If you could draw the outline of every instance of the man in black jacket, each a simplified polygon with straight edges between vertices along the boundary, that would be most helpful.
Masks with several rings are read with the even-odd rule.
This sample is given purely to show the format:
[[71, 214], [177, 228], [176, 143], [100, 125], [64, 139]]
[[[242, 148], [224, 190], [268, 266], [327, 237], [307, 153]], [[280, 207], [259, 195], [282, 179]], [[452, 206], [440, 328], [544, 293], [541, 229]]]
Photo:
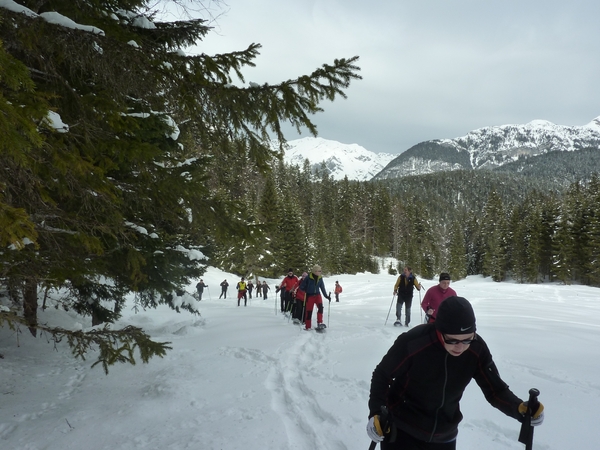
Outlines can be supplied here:
[[[471, 379], [475, 379], [489, 403], [507, 415], [521, 421], [528, 406], [511, 391], [506, 383], [501, 379], [486, 343], [476, 332], [476, 320], [471, 304], [465, 298], [453, 296], [446, 299], [440, 306], [435, 323], [418, 326], [399, 336], [373, 372], [370, 392], [368, 434], [373, 441], [380, 442], [382, 450], [455, 450], [459, 423], [462, 419], [459, 403], [465, 389]], [[540, 425], [543, 420], [543, 404], [537, 410], [532, 412], [532, 425]]]
[[414, 290], [415, 286], [420, 292], [421, 288], [421, 285], [413, 274], [411, 266], [405, 266], [402, 273], [398, 278], [394, 286], [394, 295], [397, 295], [396, 315], [397, 319], [394, 325], [397, 326], [402, 326], [401, 315], [402, 317], [402, 307], [405, 306], [405, 320], [404, 325], [408, 327], [411, 319], [411, 308]]

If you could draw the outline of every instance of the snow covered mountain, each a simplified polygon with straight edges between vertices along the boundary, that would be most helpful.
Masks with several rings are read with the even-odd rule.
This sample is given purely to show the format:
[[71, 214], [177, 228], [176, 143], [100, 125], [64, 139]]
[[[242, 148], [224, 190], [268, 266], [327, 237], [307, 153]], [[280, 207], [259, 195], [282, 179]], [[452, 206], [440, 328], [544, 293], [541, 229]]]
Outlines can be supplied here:
[[515, 161], [527, 159], [553, 152], [572, 152], [591, 149], [600, 151], [600, 116], [583, 126], [561, 126], [542, 120], [535, 120], [523, 125], [506, 125], [481, 128], [470, 132], [465, 136], [452, 139], [444, 139], [427, 141], [417, 144], [391, 161], [374, 179], [388, 179], [450, 170], [492, 168], [499, 167]]
[[309, 159], [312, 169], [320, 168], [323, 162], [334, 180], [341, 180], [346, 176], [351, 180], [364, 181], [372, 179], [379, 172], [392, 160], [397, 156], [393, 154], [374, 153], [357, 144], [345, 144], [335, 141], [321, 138], [308, 137], [299, 139], [288, 141], [289, 148], [285, 151], [284, 161], [289, 164], [303, 167], [305, 159]]

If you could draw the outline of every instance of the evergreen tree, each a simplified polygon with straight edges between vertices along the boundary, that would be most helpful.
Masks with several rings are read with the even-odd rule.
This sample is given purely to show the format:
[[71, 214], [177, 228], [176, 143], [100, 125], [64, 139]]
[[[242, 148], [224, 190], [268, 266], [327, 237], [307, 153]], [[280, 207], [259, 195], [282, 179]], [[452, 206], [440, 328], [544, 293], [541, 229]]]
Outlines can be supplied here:
[[586, 191], [586, 205], [588, 221], [587, 227], [588, 251], [588, 257], [586, 267], [589, 284], [596, 286], [600, 286], [600, 179], [597, 174], [594, 174], [588, 184]]
[[530, 233], [525, 218], [527, 206], [517, 205], [509, 212], [509, 260], [508, 269], [515, 280], [523, 284], [528, 278], [527, 274], [528, 262], [528, 252]]
[[467, 275], [467, 262], [464, 235], [464, 231], [458, 222], [454, 222], [451, 227], [449, 247], [448, 270], [452, 275], [454, 280], [459, 280], [465, 278]]
[[494, 191], [489, 194], [488, 201], [483, 211], [482, 224], [482, 231], [484, 238], [485, 251], [483, 257], [483, 275], [490, 276], [496, 281], [502, 281], [505, 277], [507, 261], [506, 258], [506, 251], [507, 247], [506, 242], [507, 229], [505, 220], [503, 204], [498, 194]]
[[[193, 300], [180, 294], [191, 279], [203, 273], [206, 247], [237, 238], [242, 247], [253, 245], [253, 214], [244, 210], [234, 194], [220, 188], [220, 178], [230, 182], [224, 173], [232, 167], [251, 166], [261, 172], [268, 171], [272, 160], [280, 156], [285, 144], [282, 122], [317, 133], [308, 115], [321, 111], [320, 102], [337, 99], [357, 76], [356, 57], [327, 64], [308, 75], [273, 85], [234, 87], [233, 76], [244, 83], [242, 68], [252, 66], [261, 46], [252, 43], [246, 50], [214, 56], [186, 56], [182, 50], [202, 39], [210, 29], [202, 19], [163, 23], [156, 20], [152, 3], [145, 0], [51, 1], [18, 0], [18, 4], [27, 8], [23, 14], [2, 8], [0, 26], [1, 94], [16, 106], [0, 106], [10, 114], [0, 119], [0, 129], [12, 128], [10, 145], [1, 146], [2, 181], [0, 219], [6, 228], [0, 241], [9, 242], [15, 250], [0, 255], [2, 282], [21, 290], [25, 301], [24, 318], [33, 333], [39, 326], [35, 317], [39, 285], [72, 290], [69, 306], [99, 322], [116, 320], [127, 292], [135, 292], [140, 306], [153, 307], [160, 303], [196, 312]], [[117, 345], [126, 335], [115, 332], [102, 358], [110, 363], [123, 360], [130, 347]], [[137, 335], [143, 360], [167, 348]], [[85, 351], [90, 342], [73, 333], [72, 344]], [[71, 19], [76, 26], [68, 28], [51, 19], [58, 15]], [[268, 143], [271, 131], [280, 144], [276, 150]], [[243, 182], [236, 186], [244, 195], [249, 186]], [[218, 169], [217, 164], [231, 163]]]

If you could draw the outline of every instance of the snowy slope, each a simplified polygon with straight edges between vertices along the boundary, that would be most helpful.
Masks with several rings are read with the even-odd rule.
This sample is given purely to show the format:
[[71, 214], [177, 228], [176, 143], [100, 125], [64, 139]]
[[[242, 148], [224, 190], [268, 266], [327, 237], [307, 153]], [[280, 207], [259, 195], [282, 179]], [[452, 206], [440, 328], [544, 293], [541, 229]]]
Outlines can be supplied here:
[[289, 149], [285, 151], [284, 161], [290, 164], [303, 167], [305, 158], [309, 160], [313, 168], [320, 168], [322, 162], [324, 162], [332, 178], [336, 180], [341, 180], [346, 176], [351, 180], [364, 181], [369, 180], [386, 166], [396, 155], [372, 152], [357, 144], [346, 144], [321, 138], [308, 137], [300, 139], [288, 141]]
[[[218, 284], [226, 277], [231, 284], [237, 277], [211, 268], [202, 278], [209, 285], [200, 304], [202, 318], [172, 311], [163, 306], [137, 314], [128, 306], [117, 328], [129, 325], [141, 326], [157, 340], [171, 342], [173, 349], [165, 356], [137, 366], [117, 365], [106, 377], [100, 367], [90, 368], [94, 355], [86, 361], [74, 360], [64, 342], [55, 347], [44, 336], [34, 339], [25, 329], [18, 333], [6, 328], [0, 329], [0, 379], [3, 385], [0, 406], [0, 448], [8, 450], [264, 450], [366, 450], [370, 443], [365, 430], [371, 373], [403, 328], [395, 328], [388, 319], [395, 276], [364, 274], [325, 277], [327, 290], [338, 280], [344, 289], [340, 303], [326, 305], [325, 320], [330, 326], [325, 334], [303, 331], [278, 312], [273, 290], [267, 300], [252, 299], [246, 307], [237, 307], [232, 290], [226, 300], [219, 300]], [[502, 377], [518, 395], [524, 398], [531, 387], [538, 387], [547, 412], [544, 424], [535, 431], [534, 448], [540, 450], [597, 450], [600, 430], [594, 423], [600, 398], [600, 362], [599, 288], [553, 284], [527, 285], [495, 282], [478, 276], [452, 283], [453, 288], [474, 303], [478, 331], [490, 347]], [[519, 423], [489, 406], [475, 382], [470, 383], [460, 404], [464, 419], [459, 428], [457, 450], [524, 450], [518, 441]], [[38, 313], [45, 323], [65, 326], [78, 320], [86, 330], [91, 324], [73, 313], [51, 307]], [[412, 307], [412, 327], [419, 324], [418, 293]], [[436, 282], [420, 279], [428, 289]], [[272, 288], [278, 280], [266, 280]]]

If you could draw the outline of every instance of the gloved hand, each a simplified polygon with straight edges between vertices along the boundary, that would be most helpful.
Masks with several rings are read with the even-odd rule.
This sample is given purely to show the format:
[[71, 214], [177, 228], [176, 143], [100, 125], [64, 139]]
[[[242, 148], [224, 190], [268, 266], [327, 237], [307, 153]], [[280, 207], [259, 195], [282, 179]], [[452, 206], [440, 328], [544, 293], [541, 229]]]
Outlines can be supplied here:
[[370, 439], [375, 442], [380, 442], [384, 440], [383, 431], [382, 431], [378, 414], [369, 419], [367, 427], [367, 433]]
[[393, 294], [393, 296], [396, 296], [397, 295], [397, 291], [394, 291]]
[[330, 303], [331, 301], [331, 295], [330, 295], [326, 297], [329, 301]]
[[[544, 419], [544, 406], [540, 402], [536, 412], [531, 412], [531, 420], [530, 422], [531, 426], [538, 426], [542, 424]], [[518, 409], [519, 413], [525, 415], [528, 410], [528, 402], [526, 401], [519, 405]]]

